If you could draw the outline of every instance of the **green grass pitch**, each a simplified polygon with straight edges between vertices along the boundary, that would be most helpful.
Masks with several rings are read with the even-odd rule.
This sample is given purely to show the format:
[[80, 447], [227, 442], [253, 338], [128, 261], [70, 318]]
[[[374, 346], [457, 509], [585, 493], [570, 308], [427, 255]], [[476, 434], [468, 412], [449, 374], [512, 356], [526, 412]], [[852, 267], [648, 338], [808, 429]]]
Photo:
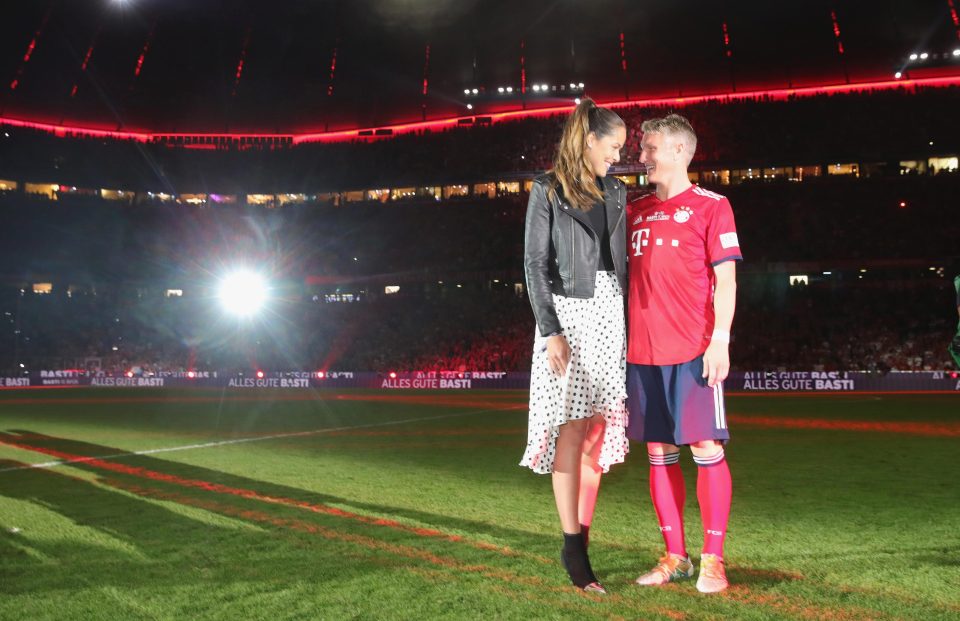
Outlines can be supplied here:
[[[266, 391], [73, 389], [0, 391], [0, 620], [271, 619], [960, 619], [960, 490], [957, 461], [960, 438], [960, 395], [730, 396], [727, 403], [733, 438], [727, 450], [735, 486], [726, 555], [732, 587], [723, 595], [701, 595], [690, 580], [658, 588], [638, 588], [632, 580], [656, 560], [662, 545], [649, 498], [645, 452], [640, 445], [604, 478], [591, 538], [592, 563], [610, 593], [606, 597], [581, 593], [569, 585], [558, 560], [561, 541], [548, 478], [517, 467], [526, 440], [525, 392]], [[695, 560], [701, 541], [693, 462], [685, 450], [682, 461], [688, 485], [687, 538]]]

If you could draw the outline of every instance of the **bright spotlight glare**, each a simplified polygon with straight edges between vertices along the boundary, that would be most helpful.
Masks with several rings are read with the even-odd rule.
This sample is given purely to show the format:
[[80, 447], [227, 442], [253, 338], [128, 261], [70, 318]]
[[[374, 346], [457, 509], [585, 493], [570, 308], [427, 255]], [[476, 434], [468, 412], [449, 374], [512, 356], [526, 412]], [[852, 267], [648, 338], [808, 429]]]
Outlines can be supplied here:
[[261, 309], [267, 298], [267, 286], [261, 275], [248, 271], [239, 271], [227, 276], [220, 284], [218, 292], [218, 297], [226, 310], [231, 313], [240, 316], [251, 316]]

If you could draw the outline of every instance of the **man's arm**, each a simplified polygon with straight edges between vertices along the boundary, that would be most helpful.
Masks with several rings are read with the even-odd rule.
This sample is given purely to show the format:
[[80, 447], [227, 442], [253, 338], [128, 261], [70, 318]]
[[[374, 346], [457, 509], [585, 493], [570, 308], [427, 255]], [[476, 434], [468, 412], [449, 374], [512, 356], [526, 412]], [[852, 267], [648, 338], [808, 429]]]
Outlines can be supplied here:
[[704, 363], [703, 377], [707, 378], [708, 385], [712, 387], [717, 383], [725, 380], [728, 375], [730, 367], [729, 354], [729, 336], [735, 311], [736, 301], [736, 261], [730, 260], [715, 266], [714, 270], [716, 279], [714, 297], [715, 324], [713, 337], [703, 357]]

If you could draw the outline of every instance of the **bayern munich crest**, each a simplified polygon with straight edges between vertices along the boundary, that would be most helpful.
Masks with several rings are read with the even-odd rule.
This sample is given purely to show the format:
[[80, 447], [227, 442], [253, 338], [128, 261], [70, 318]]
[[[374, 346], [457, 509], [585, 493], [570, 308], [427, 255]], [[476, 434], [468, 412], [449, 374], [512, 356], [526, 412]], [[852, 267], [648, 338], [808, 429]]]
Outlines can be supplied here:
[[678, 223], [684, 223], [688, 221], [693, 214], [693, 210], [689, 207], [685, 206], [680, 206], [673, 215], [673, 219]]

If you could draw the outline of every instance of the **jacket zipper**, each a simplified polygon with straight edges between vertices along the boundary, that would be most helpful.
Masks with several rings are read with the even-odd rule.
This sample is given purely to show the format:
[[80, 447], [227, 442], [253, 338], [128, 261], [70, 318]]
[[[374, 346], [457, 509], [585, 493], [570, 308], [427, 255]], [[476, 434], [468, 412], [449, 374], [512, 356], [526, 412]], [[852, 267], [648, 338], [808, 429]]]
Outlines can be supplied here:
[[573, 220], [571, 217], [570, 221], [571, 235], [571, 276], [572, 286], [575, 291], [576, 289], [575, 266], [576, 265], [575, 261], [576, 257], [575, 252], [575, 229]]

